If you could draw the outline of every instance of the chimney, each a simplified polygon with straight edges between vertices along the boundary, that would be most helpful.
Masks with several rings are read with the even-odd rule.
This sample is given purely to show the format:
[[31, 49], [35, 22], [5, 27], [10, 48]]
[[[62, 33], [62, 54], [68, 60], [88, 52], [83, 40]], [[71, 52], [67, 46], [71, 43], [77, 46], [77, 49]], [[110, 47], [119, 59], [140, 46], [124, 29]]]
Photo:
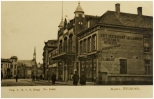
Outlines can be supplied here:
[[115, 8], [116, 12], [118, 15], [119, 17], [120, 11], [120, 4], [118, 2], [116, 5], [115, 3]]
[[142, 16], [142, 7], [138, 7], [137, 9], [139, 17], [140, 16]]

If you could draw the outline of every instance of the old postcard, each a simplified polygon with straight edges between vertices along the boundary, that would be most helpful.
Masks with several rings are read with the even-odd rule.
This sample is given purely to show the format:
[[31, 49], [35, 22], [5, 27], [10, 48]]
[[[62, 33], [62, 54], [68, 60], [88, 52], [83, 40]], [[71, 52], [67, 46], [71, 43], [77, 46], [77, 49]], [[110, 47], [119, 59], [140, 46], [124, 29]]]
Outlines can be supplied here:
[[152, 98], [153, 96], [153, 2], [151, 1], [109, 1], [1, 1], [1, 30], [2, 28], [1, 34], [2, 38], [1, 45], [2, 54], [1, 59], [1, 97], [4, 98]]

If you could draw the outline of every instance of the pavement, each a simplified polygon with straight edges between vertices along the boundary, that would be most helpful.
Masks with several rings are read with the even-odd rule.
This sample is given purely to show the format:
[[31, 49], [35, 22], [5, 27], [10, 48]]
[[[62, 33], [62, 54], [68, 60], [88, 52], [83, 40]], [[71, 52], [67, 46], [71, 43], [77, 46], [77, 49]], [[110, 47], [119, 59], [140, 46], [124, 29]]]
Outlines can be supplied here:
[[[41, 80], [32, 82], [32, 79], [18, 79], [18, 81], [17, 83], [15, 79], [3, 79], [1, 82], [1, 86], [73, 86], [73, 81], [56, 81], [55, 85], [52, 85], [51, 79], [50, 81], [46, 80]], [[87, 87], [89, 85], [94, 85], [94, 83], [92, 82], [86, 82]], [[78, 87], [80, 85], [78, 82]]]

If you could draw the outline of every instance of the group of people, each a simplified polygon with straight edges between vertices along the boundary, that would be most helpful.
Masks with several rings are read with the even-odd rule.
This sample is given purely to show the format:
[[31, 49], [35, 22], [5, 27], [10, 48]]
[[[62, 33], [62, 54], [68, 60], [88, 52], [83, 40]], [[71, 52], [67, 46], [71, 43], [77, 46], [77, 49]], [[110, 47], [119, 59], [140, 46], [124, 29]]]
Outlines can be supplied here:
[[[85, 76], [84, 72], [82, 72], [80, 77], [80, 79], [78, 74], [77, 71], [75, 71], [75, 73], [72, 78], [73, 80], [73, 85], [77, 86], [78, 84], [79, 78], [80, 80], [81, 87], [82, 85], [86, 85], [86, 74]], [[94, 81], [94, 85], [95, 84], [101, 85], [102, 83], [102, 77], [100, 72], [97, 78], [95, 76], [93, 80]]]
[[77, 86], [78, 84], [79, 78], [80, 80], [80, 84], [82, 85], [86, 85], [86, 75], [83, 73], [81, 73], [80, 79], [79, 76], [75, 70], [75, 73], [72, 78], [73, 80], [73, 85]]
[[[51, 78], [50, 77], [49, 75], [48, 78], [49, 82], [50, 80], [51, 79], [53, 85], [54, 85], [56, 80], [56, 76], [54, 72], [51, 77]], [[38, 79], [44, 80], [44, 77], [41, 73], [40, 78], [36, 77], [38, 76], [33, 75], [32, 78], [32, 82], [36, 80], [35, 79], [39, 81], [40, 80]]]

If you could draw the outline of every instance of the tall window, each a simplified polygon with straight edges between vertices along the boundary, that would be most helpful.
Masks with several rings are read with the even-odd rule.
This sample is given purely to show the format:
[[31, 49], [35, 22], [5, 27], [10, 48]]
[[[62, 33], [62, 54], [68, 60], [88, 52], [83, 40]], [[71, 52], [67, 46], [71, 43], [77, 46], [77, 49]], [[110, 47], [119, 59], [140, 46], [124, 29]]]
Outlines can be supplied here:
[[87, 40], [85, 38], [83, 48], [84, 53], [86, 53], [86, 49], [87, 43], [86, 45]]
[[97, 46], [96, 43], [97, 45], [96, 36], [95, 34], [92, 38], [93, 38], [93, 40], [92, 44], [93, 42], [92, 46], [92, 50], [96, 50]]
[[67, 38], [65, 38], [64, 41], [64, 52], [67, 52]]
[[84, 53], [82, 51], [83, 47], [83, 43], [84, 42], [80, 41], [80, 54]]
[[62, 53], [62, 41], [61, 39], [59, 46], [59, 53]]
[[149, 52], [150, 50], [150, 43], [149, 45], [150, 41], [150, 40], [148, 36], [145, 36], [144, 39], [144, 52]]
[[72, 52], [73, 51], [72, 47], [73, 49], [73, 38], [72, 40], [73, 35], [71, 34], [70, 33], [69, 40], [69, 48], [68, 46], [69, 52]]
[[150, 60], [145, 60], [145, 73], [147, 74], [151, 74], [151, 69]]
[[91, 52], [91, 37], [89, 37], [88, 40], [88, 52]]

